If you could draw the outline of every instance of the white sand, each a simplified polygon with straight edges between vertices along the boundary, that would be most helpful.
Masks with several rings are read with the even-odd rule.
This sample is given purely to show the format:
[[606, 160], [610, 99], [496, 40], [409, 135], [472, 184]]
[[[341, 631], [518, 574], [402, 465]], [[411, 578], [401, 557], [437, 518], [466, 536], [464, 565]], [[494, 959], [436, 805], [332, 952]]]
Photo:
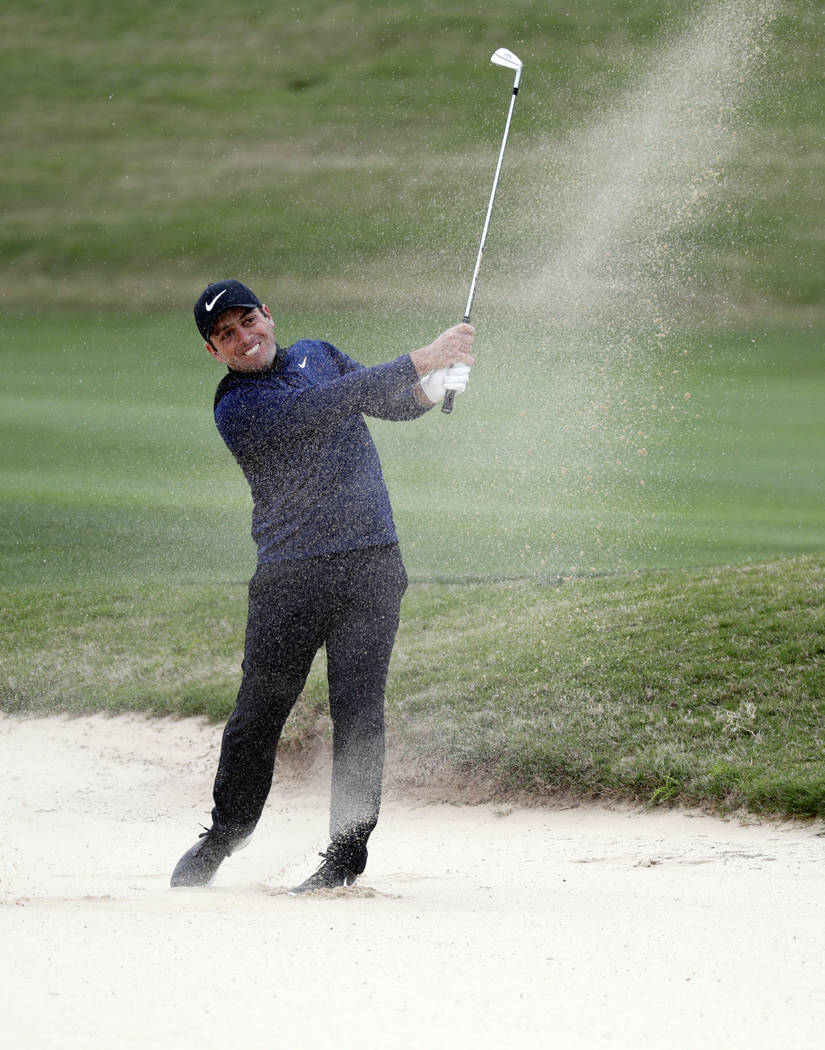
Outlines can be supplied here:
[[3, 959], [2, 1026], [5, 1046], [27, 1048], [295, 1048], [612, 1048], [819, 1048], [825, 1036], [825, 842], [821, 826], [725, 822], [696, 814], [595, 808], [520, 808], [423, 804], [388, 795], [362, 882], [352, 890], [295, 898], [282, 891], [314, 869], [326, 840], [326, 783], [281, 776], [252, 844], [225, 863], [209, 890], [169, 890], [169, 871], [207, 818], [220, 729], [197, 721], [148, 721], [138, 717], [24, 720], [0, 717], [0, 764], [3, 770], [0, 929]]

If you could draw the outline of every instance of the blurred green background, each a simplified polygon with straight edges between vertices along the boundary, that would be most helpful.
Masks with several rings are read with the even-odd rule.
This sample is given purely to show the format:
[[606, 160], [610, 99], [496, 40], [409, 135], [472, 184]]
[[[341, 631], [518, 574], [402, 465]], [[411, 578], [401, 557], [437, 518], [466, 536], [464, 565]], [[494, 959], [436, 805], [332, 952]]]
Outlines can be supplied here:
[[245, 2], [112, 3], [51, 1], [0, 6], [3, 140], [0, 308], [3, 363], [0, 540], [4, 585], [45, 587], [101, 579], [243, 580], [254, 562], [246, 485], [213, 429], [210, 398], [220, 373], [199, 347], [190, 305], [206, 281], [233, 274], [253, 285], [274, 310], [282, 343], [305, 335], [328, 339], [367, 364], [413, 349], [462, 316], [508, 102], [512, 75], [488, 64], [495, 47], [508, 46], [524, 60], [524, 75], [475, 306], [478, 360], [471, 389], [449, 420], [435, 412], [412, 426], [375, 425], [408, 564], [415, 580], [547, 576], [766, 559], [825, 548], [823, 445], [825, 298], [823, 20], [816, 2], [727, 4], [596, 1], [565, 10], [543, 3], [312, 3], [264, 8]]
[[[472, 3], [318, 2], [266, 7], [242, 0], [121, 3], [7, 0], [0, 8], [4, 160], [0, 174], [4, 216], [0, 249], [2, 306], [84, 303], [102, 307], [186, 307], [212, 273], [239, 272], [255, 276], [284, 305], [413, 306], [439, 296], [438, 304], [462, 305], [504, 120], [510, 74], [486, 61], [496, 46], [508, 46], [524, 59], [524, 74], [493, 240], [506, 240], [509, 216], [539, 178], [551, 176], [571, 137], [603, 120], [670, 47], [687, 62], [683, 34], [715, 4], [601, 0], [565, 9], [536, 0]], [[742, 144], [723, 171], [726, 207], [707, 228], [697, 230], [707, 271], [724, 280], [725, 262], [735, 254], [737, 298], [761, 313], [821, 318], [823, 263], [823, 28], [820, 4], [796, 0], [774, 4], [736, 0], [720, 6], [739, 35], [761, 7], [770, 12], [755, 47], [760, 62], [741, 69], [744, 93], [732, 132]], [[605, 164], [620, 143], [603, 141]], [[699, 104], [708, 81], [695, 83], [695, 102]]]

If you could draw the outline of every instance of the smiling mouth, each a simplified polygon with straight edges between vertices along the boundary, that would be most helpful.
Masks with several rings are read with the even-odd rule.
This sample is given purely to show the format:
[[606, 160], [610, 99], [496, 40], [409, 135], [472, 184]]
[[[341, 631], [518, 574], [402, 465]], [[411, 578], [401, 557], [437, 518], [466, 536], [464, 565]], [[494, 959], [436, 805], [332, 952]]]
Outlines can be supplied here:
[[244, 352], [243, 356], [247, 358], [255, 354], [260, 348], [260, 343], [257, 343]]

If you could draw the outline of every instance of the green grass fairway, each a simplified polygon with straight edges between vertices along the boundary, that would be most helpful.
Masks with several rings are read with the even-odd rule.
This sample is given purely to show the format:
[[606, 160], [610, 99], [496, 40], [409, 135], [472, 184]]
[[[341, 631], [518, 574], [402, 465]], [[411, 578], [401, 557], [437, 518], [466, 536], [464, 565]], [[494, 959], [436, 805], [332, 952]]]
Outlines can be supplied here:
[[[449, 418], [436, 410], [415, 424], [374, 424], [411, 578], [445, 580], [560, 576], [767, 559], [825, 550], [825, 463], [823, 459], [825, 379], [820, 363], [822, 332], [812, 331], [677, 335], [626, 371], [624, 361], [569, 361], [548, 351], [523, 358], [503, 330], [480, 334], [472, 388]], [[213, 426], [210, 401], [222, 369], [203, 351], [188, 316], [36, 314], [5, 317], [1, 331], [7, 383], [3, 392], [0, 533], [4, 585], [50, 588], [99, 581], [238, 581], [248, 577], [253, 565], [248, 488]], [[368, 364], [421, 344], [438, 329], [434, 318], [382, 320], [352, 315], [277, 318], [284, 342], [305, 334], [330, 339]]]

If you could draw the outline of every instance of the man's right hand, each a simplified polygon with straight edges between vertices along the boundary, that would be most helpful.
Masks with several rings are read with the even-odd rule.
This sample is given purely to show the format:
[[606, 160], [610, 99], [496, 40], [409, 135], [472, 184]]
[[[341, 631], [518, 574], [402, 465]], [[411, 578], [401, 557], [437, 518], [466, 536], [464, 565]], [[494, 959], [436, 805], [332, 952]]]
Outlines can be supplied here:
[[476, 329], [471, 324], [463, 322], [444, 331], [430, 345], [411, 352], [410, 357], [420, 378], [437, 369], [456, 364], [473, 365], [474, 359], [470, 354]]

